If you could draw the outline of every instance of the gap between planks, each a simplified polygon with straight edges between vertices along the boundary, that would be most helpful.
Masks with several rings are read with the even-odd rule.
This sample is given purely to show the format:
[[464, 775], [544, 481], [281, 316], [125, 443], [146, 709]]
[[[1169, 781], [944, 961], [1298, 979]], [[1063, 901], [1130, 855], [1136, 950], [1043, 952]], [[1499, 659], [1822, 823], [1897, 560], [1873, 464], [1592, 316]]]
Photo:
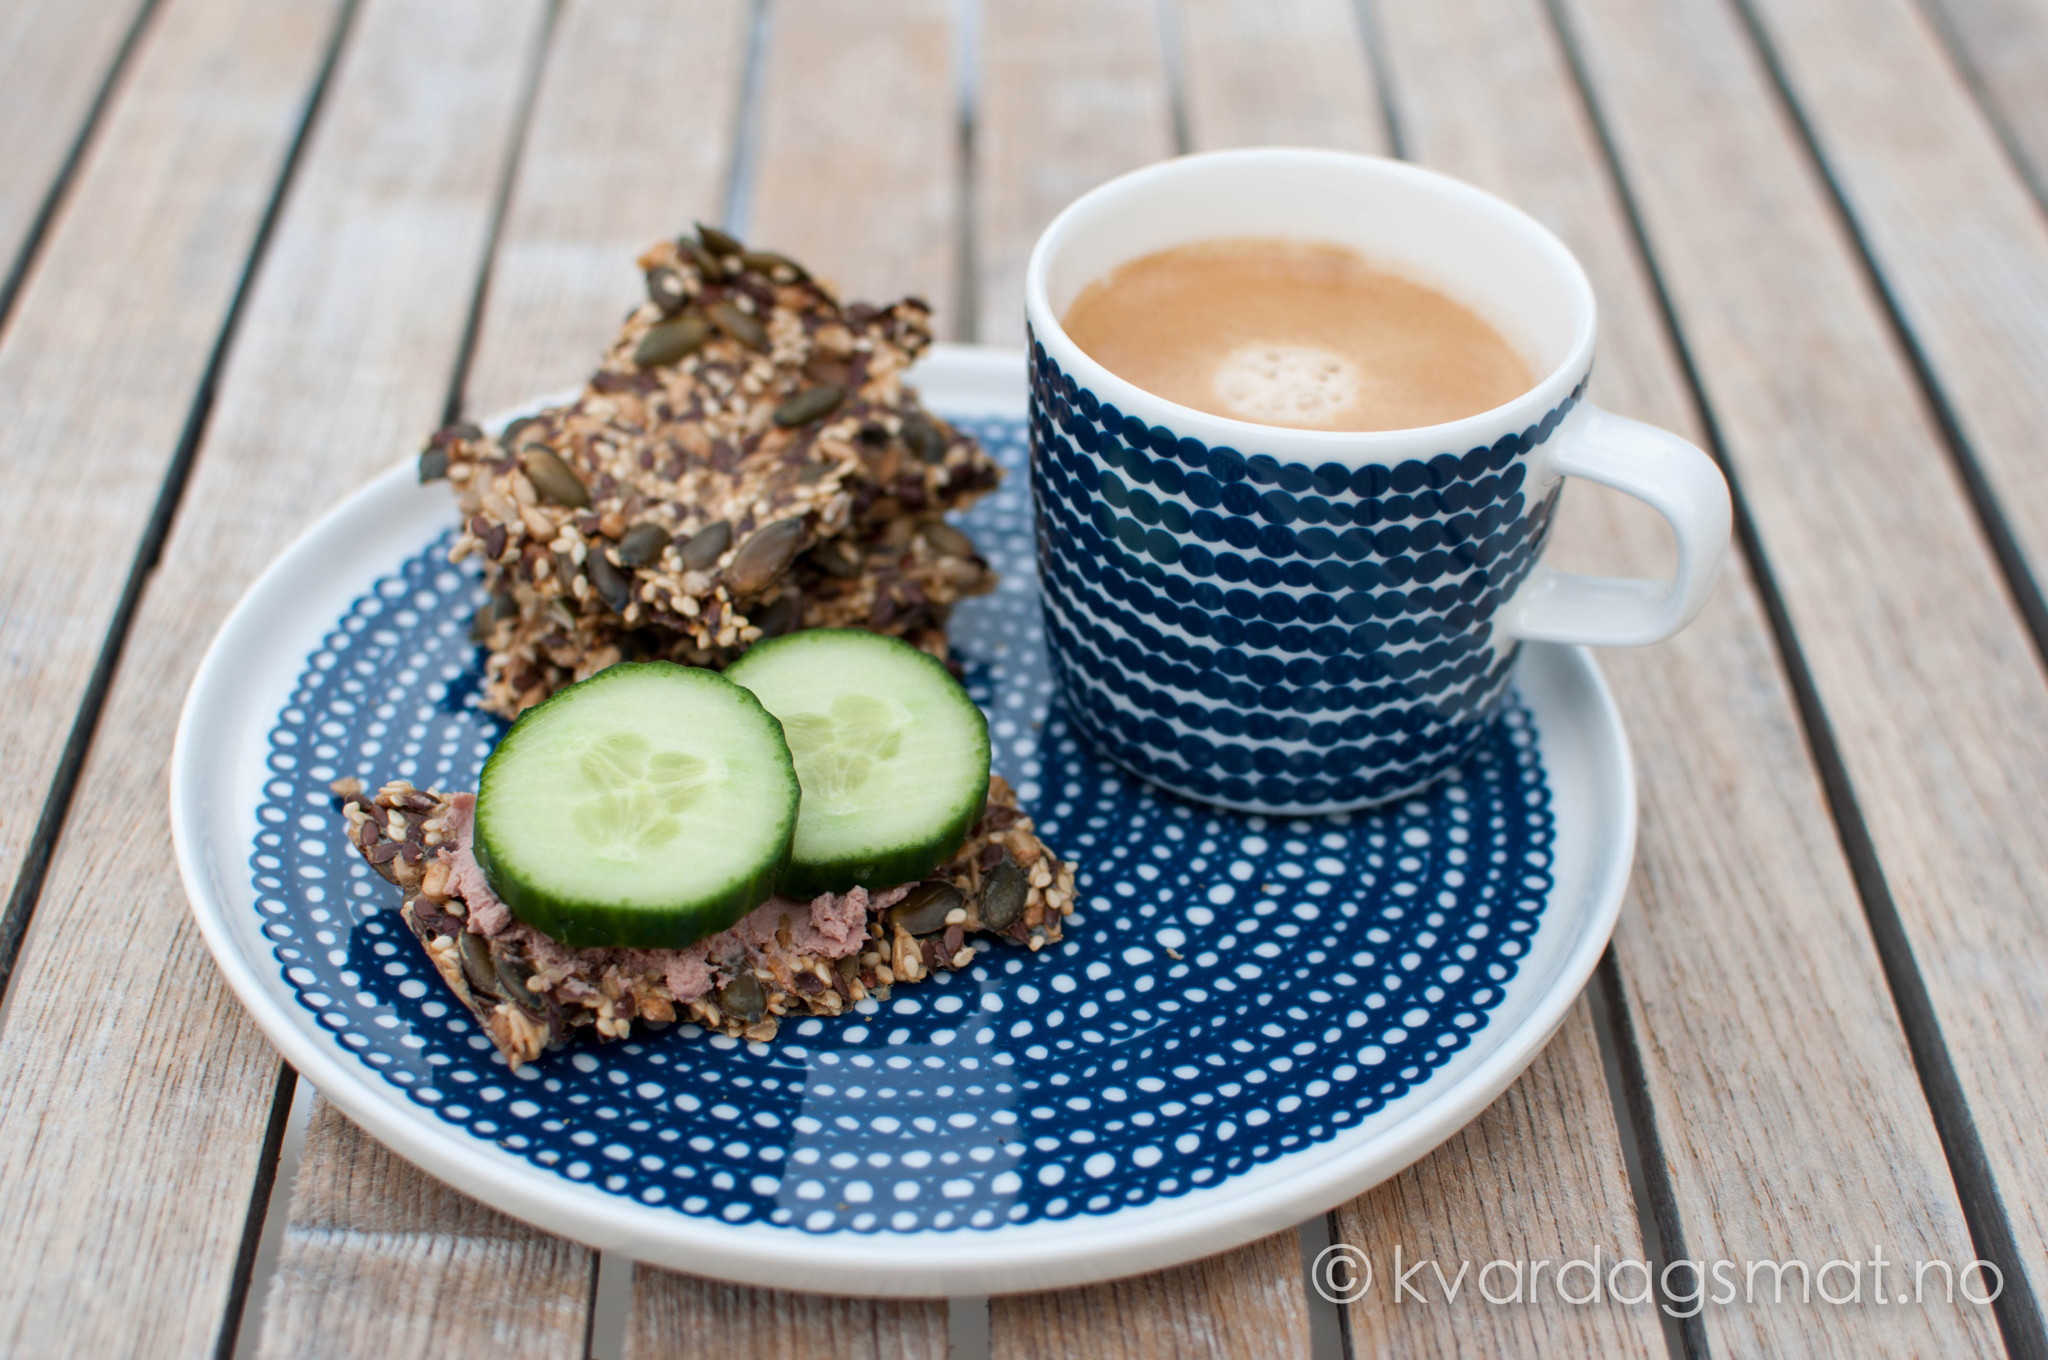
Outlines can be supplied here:
[[[0, 333], [4, 328], [16, 296], [97, 132], [109, 103], [157, 9], [160, 0], [73, 0], [65, 4], [16, 5], [11, 11], [12, 30], [0, 34], [0, 52], [7, 53], [0, 71], [0, 84], [12, 97], [0, 126], [0, 145], [9, 161], [4, 170], [10, 184], [31, 188], [48, 182], [42, 194], [18, 193], [0, 199], [0, 257], [11, 258], [0, 278]], [[80, 92], [90, 92], [82, 108], [76, 102]], [[67, 144], [63, 130], [76, 126]]]
[[[1645, 1088], [1628, 1086], [1647, 1191], [1676, 1194], [1683, 1230], [1666, 1234], [1665, 1254], [1785, 1256], [1825, 1246], [1849, 1224], [1878, 1226], [1887, 1238], [1967, 1251], [1961, 1216], [1816, 773], [1801, 744], [1801, 724], [1759, 600], [1738, 557], [1710, 607], [1687, 633], [1657, 648], [1603, 657], [1637, 746], [1644, 814], [1631, 904], [1614, 946], [1629, 984], [1616, 999], [1635, 1031]], [[1578, 81], [1541, 6], [1513, 0], [1383, 0], [1374, 8], [1411, 153], [1519, 201], [1566, 236], [1592, 272], [1604, 309], [1598, 400], [1683, 432], [1699, 429], [1699, 406], [1681, 371], [1670, 310], [1659, 312], [1658, 278], [1629, 222]], [[1888, 1320], [1873, 1314], [1862, 1319], [1714, 1318], [1690, 1326], [1717, 1336], [1716, 1348], [1957, 1353], [1989, 1344], [1982, 1318]], [[1580, 513], [1596, 509], [1605, 551], [1640, 553], [1660, 538], [1574, 489], [1554, 548], [1570, 566], [1584, 559]]]
[[[1916, 451], [1939, 451], [1939, 431], [1916, 402], [1911, 360], [1857, 276], [1862, 265], [1794, 129], [1772, 124], [1772, 100], [1738, 15], [1684, 3], [1654, 16], [1618, 3], [1582, 1], [1554, 6], [1629, 198], [1641, 245], [1658, 256], [1668, 313], [1688, 337], [1688, 366], [1702, 403], [1714, 403], [1722, 447], [1737, 466], [1772, 456], [1767, 475], [1747, 482], [1742, 521], [1765, 586], [1785, 667], [1793, 680], [1857, 883], [1975, 1234], [2012, 1283], [1998, 1310], [2008, 1347], [2040, 1355], [2040, 1322], [2024, 1280], [2039, 1245], [2021, 1245], [1980, 1156], [1995, 1160], [2022, 1213], [2040, 1216], [2040, 1186], [2013, 1120], [2029, 1084], [2010, 1068], [2015, 1052], [2004, 1040], [2041, 978], [2022, 975], [2034, 943], [1998, 929], [2042, 874], [2037, 843], [2000, 815], [2041, 773], [2024, 740], [2042, 729], [2039, 663], [2008, 603], [1961, 491], [1928, 474]], [[1717, 298], [1705, 274], [1730, 284], [1716, 239], [1696, 226], [1765, 212], [1775, 229], [1744, 256], [1754, 279], [1797, 277], [1809, 309], [1787, 312], [1740, 289]], [[1694, 96], [1709, 85], [1734, 115], [1713, 123], [1691, 147], [1666, 140], [1648, 155], [1637, 140], [1682, 114], [1665, 100]], [[1681, 169], [1687, 154], [1742, 158], [1732, 204], [1703, 214]], [[1829, 449], [1854, 438], [1859, 470], [1841, 480], [1819, 474]], [[1916, 543], [1908, 573], [1871, 539], [1879, 523]], [[1827, 331], [1793, 329], [1815, 307], [1827, 308]], [[1904, 612], [1913, 613], [1913, 655], [1897, 655]], [[1647, 85], [1629, 62], [1655, 65], [1664, 78]]]
[[[4, 1016], [8, 985], [70, 807], [102, 709], [148, 577], [159, 558], [209, 415], [219, 372], [237, 332], [253, 274], [273, 230], [282, 200], [323, 102], [336, 59], [344, 43], [356, 0], [340, 0], [333, 31], [310, 87], [228, 299], [223, 318], [193, 383], [193, 396], [160, 474], [152, 506], [140, 523], [136, 548], [100, 627], [97, 654], [79, 676], [76, 658], [56, 650], [57, 703], [66, 703], [75, 684], [77, 696], [63, 742], [53, 753], [47, 750], [48, 733], [58, 724], [40, 724], [36, 737], [23, 736], [13, 759], [28, 758], [28, 784], [45, 790], [27, 841], [14, 851], [0, 841], [0, 875], [13, 868], [0, 909], [0, 1016]], [[93, 109], [91, 131], [97, 130], [106, 106], [157, 3], [153, 0], [137, 21]], [[14, 338], [12, 307], [17, 288], [37, 252], [24, 247], [0, 309], [0, 342]], [[51, 193], [48, 210], [53, 216], [76, 170], [75, 160]], [[30, 542], [45, 524], [40, 518], [22, 537]], [[38, 221], [34, 246], [40, 248], [47, 221]], [[47, 664], [52, 653], [37, 648], [26, 650]], [[90, 607], [75, 608], [80, 619], [91, 620]], [[47, 779], [35, 779], [47, 759]], [[34, 494], [33, 488], [21, 493], [26, 504]], [[117, 506], [112, 520], [119, 525], [122, 508]]]

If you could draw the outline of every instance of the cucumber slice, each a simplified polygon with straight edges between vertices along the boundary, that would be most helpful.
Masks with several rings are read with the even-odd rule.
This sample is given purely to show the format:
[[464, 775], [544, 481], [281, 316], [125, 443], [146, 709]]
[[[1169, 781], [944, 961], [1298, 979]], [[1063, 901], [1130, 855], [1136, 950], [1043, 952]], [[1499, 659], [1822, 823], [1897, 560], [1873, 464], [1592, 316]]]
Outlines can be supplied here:
[[681, 947], [728, 927], [768, 897], [787, 859], [798, 811], [799, 787], [781, 728], [750, 692], [710, 671], [658, 662], [616, 665], [563, 690], [519, 717], [484, 766], [475, 809], [475, 850], [490, 885], [518, 918], [570, 947]]
[[882, 889], [922, 879], [956, 851], [983, 810], [988, 786], [990, 751], [985, 716], [941, 662], [902, 641], [858, 630], [810, 630], [755, 645], [725, 675], [751, 690], [783, 723], [803, 793], [791, 861], [779, 890], [800, 898], [859, 886]]

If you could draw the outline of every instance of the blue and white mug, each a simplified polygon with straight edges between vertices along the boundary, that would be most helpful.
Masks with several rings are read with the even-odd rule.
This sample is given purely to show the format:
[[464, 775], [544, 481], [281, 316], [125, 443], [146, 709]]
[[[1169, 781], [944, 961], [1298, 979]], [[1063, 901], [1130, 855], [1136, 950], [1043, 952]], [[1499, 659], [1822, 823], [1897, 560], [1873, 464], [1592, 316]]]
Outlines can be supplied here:
[[[1497, 711], [1521, 640], [1634, 646], [1670, 637], [1702, 608], [1726, 551], [1731, 516], [1725, 483], [1713, 460], [1681, 437], [1584, 402], [1597, 318], [1590, 282], [1565, 245], [1526, 213], [1463, 182], [1398, 161], [1308, 149], [1251, 149], [1185, 157], [1138, 170], [1093, 190], [1066, 209], [1037, 241], [1026, 275], [1033, 489], [1049, 651], [1071, 717], [1106, 755], [1161, 787], [1202, 802], [1277, 815], [1336, 812], [1403, 797], [1456, 766]], [[1067, 336], [1059, 319], [1082, 288], [1129, 260], [1189, 241], [1282, 236], [1341, 244], [1466, 303], [1501, 331], [1543, 377], [1521, 397], [1471, 418], [1409, 430], [1350, 434], [1266, 426], [1203, 413], [1141, 390], [1096, 363]], [[1679, 550], [1671, 581], [1620, 580], [1563, 573], [1540, 562], [1564, 476], [1595, 480], [1646, 501], [1669, 521]]]

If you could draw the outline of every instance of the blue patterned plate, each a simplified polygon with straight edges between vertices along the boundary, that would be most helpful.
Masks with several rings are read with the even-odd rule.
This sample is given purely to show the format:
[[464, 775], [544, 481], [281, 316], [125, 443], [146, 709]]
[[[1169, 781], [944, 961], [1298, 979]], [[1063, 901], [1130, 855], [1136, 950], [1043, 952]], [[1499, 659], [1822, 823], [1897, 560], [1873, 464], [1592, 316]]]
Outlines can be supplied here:
[[1517, 667], [1515, 696], [1479, 751], [1426, 795], [1370, 813], [1292, 821], [1226, 814], [1157, 793], [1092, 755], [1053, 700], [1041, 637], [1023, 437], [1022, 356], [942, 346], [918, 374], [931, 405], [971, 425], [1012, 471], [1006, 486], [963, 519], [1004, 577], [998, 593], [960, 608], [953, 632], [975, 696], [990, 714], [996, 761], [1054, 849], [1077, 863], [1079, 904], [1062, 945], [1037, 955], [1002, 948], [842, 1019], [788, 1022], [774, 1042], [745, 1044], [680, 1024], [615, 1044], [580, 1043], [514, 1075], [445, 991], [396, 913], [396, 893], [349, 852], [327, 784], [345, 773], [468, 789], [502, 725], [474, 707], [480, 667], [465, 630], [480, 593], [472, 570], [447, 563], [448, 496], [397, 468], [334, 511], [281, 557], [235, 610], [193, 683], [173, 760], [172, 815], [182, 873], [207, 942], [236, 991], [290, 1063], [372, 1133], [433, 1174], [535, 1224], [664, 1265], [747, 1282], [859, 1294], [979, 1294], [1075, 1284], [1200, 1257], [1292, 1224], [1388, 1177], [1467, 1123], [1529, 1063], [1580, 991], [1613, 927], [1632, 850], [1633, 796], [1626, 746], [1604, 685], [1584, 652], [1530, 646]]

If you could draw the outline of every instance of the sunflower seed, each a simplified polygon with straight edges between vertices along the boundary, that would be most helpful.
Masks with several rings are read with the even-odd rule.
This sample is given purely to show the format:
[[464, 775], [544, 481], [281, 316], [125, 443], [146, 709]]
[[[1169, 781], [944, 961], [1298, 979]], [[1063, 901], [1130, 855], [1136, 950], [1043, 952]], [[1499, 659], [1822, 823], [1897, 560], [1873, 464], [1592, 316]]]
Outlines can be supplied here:
[[617, 555], [621, 564], [630, 568], [645, 566], [657, 560], [671, 540], [669, 534], [658, 525], [651, 522], [643, 522], [629, 529], [618, 541]]
[[745, 248], [742, 243], [732, 236], [719, 228], [700, 222], [695, 225], [699, 239], [705, 247], [716, 255], [723, 256], [738, 256], [745, 254]]
[[731, 545], [732, 533], [730, 522], [719, 520], [705, 527], [689, 538], [681, 550], [682, 565], [687, 570], [699, 571], [709, 569]]
[[450, 461], [447, 448], [443, 446], [430, 446], [421, 451], [418, 461], [418, 480], [423, 484], [445, 479]]
[[914, 935], [924, 935], [943, 930], [949, 913], [963, 905], [964, 898], [959, 889], [944, 881], [930, 880], [920, 884], [888, 911], [890, 924]]
[[703, 317], [686, 315], [656, 324], [643, 335], [634, 352], [634, 362], [641, 367], [657, 366], [676, 362], [699, 348], [709, 337], [711, 327]]
[[522, 464], [528, 478], [538, 493], [559, 504], [577, 508], [588, 508], [590, 500], [586, 486], [553, 451], [539, 444], [528, 445], [521, 453]]
[[844, 398], [844, 389], [836, 384], [826, 383], [811, 387], [789, 398], [774, 413], [775, 423], [786, 428], [800, 426], [827, 414], [836, 408]]
[[688, 297], [683, 277], [677, 270], [666, 266], [658, 266], [646, 272], [646, 286], [650, 300], [660, 309], [664, 316], [672, 316], [687, 303]]
[[770, 341], [765, 327], [759, 318], [741, 308], [734, 302], [728, 299], [720, 301], [712, 306], [711, 313], [719, 328], [734, 339], [757, 351], [765, 353], [769, 349]]
[[622, 613], [633, 601], [633, 579], [630, 572], [622, 570], [609, 561], [601, 548], [593, 546], [585, 558], [584, 571], [592, 586], [606, 606], [616, 613]]
[[1006, 855], [1001, 863], [986, 877], [979, 909], [980, 920], [986, 930], [1003, 931], [1013, 924], [1023, 910], [1028, 894], [1028, 884], [1023, 873]]
[[766, 1010], [767, 995], [759, 980], [750, 972], [742, 972], [718, 992], [718, 1003], [721, 1010], [749, 1023], [759, 1020]]
[[774, 582], [789, 565], [801, 545], [804, 529], [802, 517], [793, 517], [772, 523], [754, 532], [740, 547], [725, 572], [726, 583], [735, 596], [755, 595]]

